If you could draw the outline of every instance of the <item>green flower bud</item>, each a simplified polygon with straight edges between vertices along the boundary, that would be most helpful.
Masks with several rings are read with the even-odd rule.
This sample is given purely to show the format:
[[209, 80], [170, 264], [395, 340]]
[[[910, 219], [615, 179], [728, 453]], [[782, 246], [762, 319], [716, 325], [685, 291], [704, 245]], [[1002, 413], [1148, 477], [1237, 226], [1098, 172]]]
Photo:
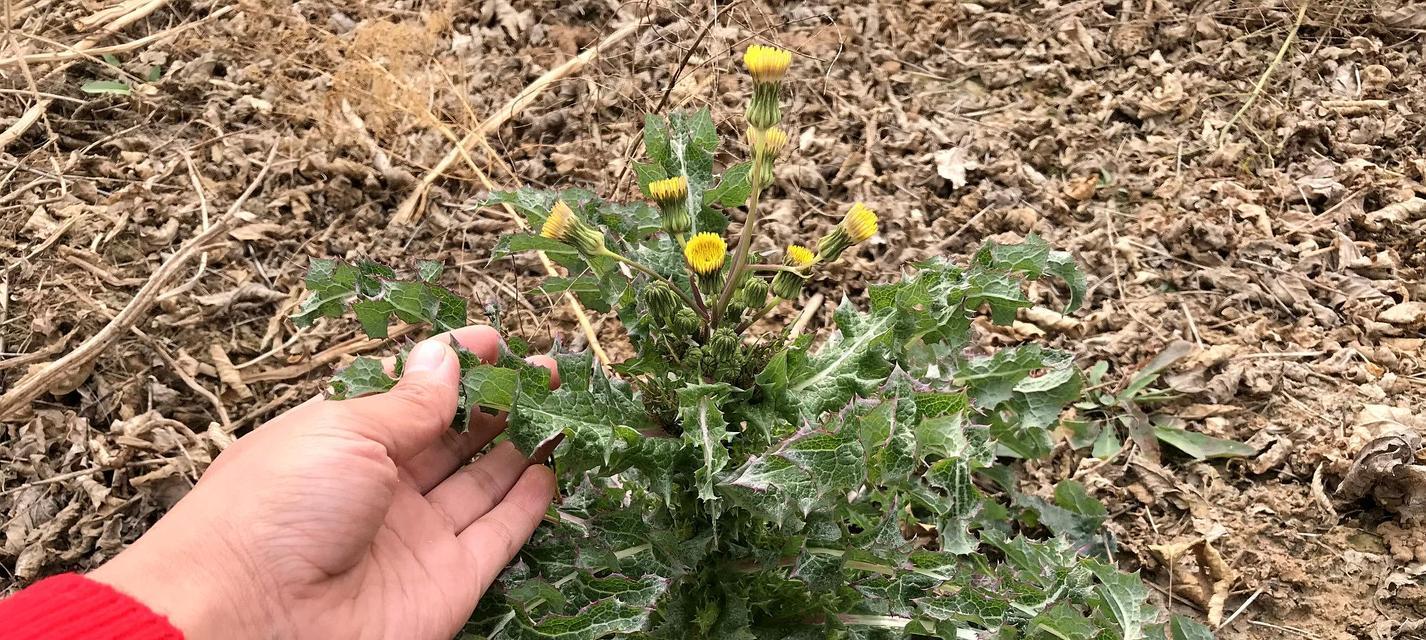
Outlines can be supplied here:
[[654, 281], [645, 288], [641, 295], [645, 304], [655, 319], [666, 324], [678, 311], [685, 307], [676, 292], [668, 285], [661, 281]]
[[768, 282], [758, 277], [751, 277], [744, 284], [740, 291], [742, 296], [742, 301], [746, 308], [756, 310], [760, 309], [766, 304], [769, 291], [769, 286]]
[[604, 235], [576, 216], [570, 207], [562, 200], [556, 202], [542, 226], [540, 235], [573, 246], [586, 256], [601, 255], [607, 253]]
[[716, 330], [710, 338], [707, 344], [707, 353], [715, 358], [718, 362], [723, 363], [734, 361], [741, 345], [741, 338], [730, 328], [724, 327]]
[[686, 307], [682, 307], [675, 313], [670, 322], [670, 329], [674, 336], [681, 338], [692, 336], [697, 334], [701, 324], [701, 320], [697, 313]]

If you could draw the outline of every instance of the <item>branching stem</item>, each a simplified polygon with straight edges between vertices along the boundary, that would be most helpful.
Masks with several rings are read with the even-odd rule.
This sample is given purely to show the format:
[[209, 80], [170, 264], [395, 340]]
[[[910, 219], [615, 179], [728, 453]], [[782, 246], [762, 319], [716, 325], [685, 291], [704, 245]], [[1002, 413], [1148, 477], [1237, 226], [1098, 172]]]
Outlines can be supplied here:
[[[716, 304], [713, 309], [711, 320], [711, 326], [716, 327], [721, 320], [725, 311], [740, 280], [747, 267], [746, 262], [753, 236], [758, 220], [758, 207], [762, 186], [755, 180], [749, 200], [749, 208], [747, 217], [740, 235], [737, 249], [733, 259], [733, 264], [726, 282]], [[755, 165], [754, 172], [759, 171]]]
[[626, 265], [635, 270], [645, 274], [667, 285], [677, 294], [681, 297], [683, 301], [691, 307], [695, 306], [693, 300], [669, 279], [651, 269], [643, 264], [611, 251], [604, 254]]
[[741, 333], [749, 328], [784, 300], [774, 296], [760, 309], [741, 323], [736, 329], [736, 333]]

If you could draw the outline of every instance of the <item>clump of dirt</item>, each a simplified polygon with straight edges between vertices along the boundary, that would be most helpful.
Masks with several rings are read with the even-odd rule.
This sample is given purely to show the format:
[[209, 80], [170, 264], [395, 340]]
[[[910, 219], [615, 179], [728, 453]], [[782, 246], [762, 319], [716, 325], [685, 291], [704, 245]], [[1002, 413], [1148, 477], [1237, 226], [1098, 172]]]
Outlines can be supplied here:
[[[1193, 432], [1250, 443], [1256, 456], [1198, 461], [1165, 446], [1157, 456], [1137, 446], [1105, 461], [1065, 446], [1025, 471], [1038, 484], [1075, 476], [1108, 505], [1122, 565], [1142, 569], [1169, 607], [1216, 621], [1221, 638], [1388, 637], [1415, 632], [1422, 610], [1422, 528], [1383, 493], [1380, 481], [1338, 494], [1385, 420], [1419, 433], [1426, 391], [1426, 98], [1419, 4], [1382, 1], [1208, 3], [1160, 0], [739, 4], [710, 16], [707, 4], [568, 1], [239, 3], [169, 0], [132, 19], [65, 0], [12, 6], [13, 37], [0, 42], [5, 91], [0, 93], [0, 252], [0, 386], [12, 390], [28, 373], [94, 337], [184, 243], [212, 224], [256, 178], [275, 144], [276, 159], [232, 226], [163, 287], [149, 312], [90, 363], [64, 371], [34, 403], [0, 417], [0, 506], [8, 523], [0, 553], [17, 586], [41, 574], [95, 566], [140, 535], [233, 437], [317, 392], [334, 365], [391, 344], [357, 338], [344, 322], [299, 329], [286, 320], [299, 299], [308, 257], [446, 260], [444, 282], [477, 300], [483, 319], [546, 347], [556, 339], [580, 349], [588, 340], [562, 299], [526, 294], [544, 270], [531, 255], [489, 261], [497, 237], [513, 229], [506, 212], [473, 206], [487, 185], [583, 186], [616, 198], [637, 198], [632, 173], [644, 111], [709, 107], [728, 140], [739, 140], [746, 80], [732, 71], [745, 44], [764, 39], [797, 51], [785, 123], [796, 131], [758, 250], [816, 236], [857, 199], [880, 211], [884, 233], [808, 288], [829, 298], [852, 296], [929, 256], [961, 259], [984, 240], [1038, 234], [1074, 253], [1091, 277], [1085, 312], [1063, 317], [1064, 292], [1045, 286], [1014, 328], [986, 331], [996, 344], [1038, 337], [1075, 351], [1085, 366], [1108, 362], [1107, 384], [1120, 385], [1174, 344], [1191, 345], [1158, 385], [1173, 397], [1142, 410]], [[420, 200], [416, 224], [391, 225], [392, 215], [460, 140], [544, 73], [631, 22], [641, 25], [574, 74], [535, 91], [511, 119], [467, 147]], [[158, 37], [107, 56], [52, 59], [32, 56], [133, 41]], [[618, 353], [616, 328], [591, 313], [596, 338]], [[828, 326], [831, 305], [820, 306], [810, 330]], [[1388, 469], [1418, 465], [1414, 450]]]

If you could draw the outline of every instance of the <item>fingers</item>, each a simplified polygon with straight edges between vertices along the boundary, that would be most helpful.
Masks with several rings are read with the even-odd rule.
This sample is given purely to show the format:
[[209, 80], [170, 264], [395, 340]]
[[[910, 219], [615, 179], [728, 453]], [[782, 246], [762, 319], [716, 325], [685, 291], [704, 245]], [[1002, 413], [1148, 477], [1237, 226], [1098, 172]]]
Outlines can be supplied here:
[[458, 540], [476, 559], [476, 580], [480, 593], [484, 593], [538, 526], [554, 496], [556, 486], [553, 472], [545, 466], [529, 466], [520, 476], [518, 481], [502, 501], [459, 534]]
[[557, 389], [560, 385], [560, 381], [558, 364], [552, 357], [545, 355], [536, 355], [526, 358], [527, 363], [534, 365], [543, 367], [550, 371], [550, 389]]
[[[423, 493], [429, 492], [503, 432], [506, 426], [506, 417], [504, 413], [493, 416], [476, 410], [471, 415], [467, 433], [449, 432], [436, 440], [431, 445], [402, 464], [402, 477]], [[543, 366], [550, 371], [552, 388], [558, 385], [557, 363], [548, 356], [539, 355], [527, 358], [527, 362], [537, 366]]]
[[500, 345], [502, 341], [498, 331], [494, 328], [487, 325], [476, 325], [463, 327], [442, 335], [455, 339], [461, 346], [477, 355], [482, 363], [493, 363], [498, 359]]
[[[501, 338], [497, 330], [487, 325], [473, 325], [459, 328], [448, 332], [436, 335], [431, 339], [440, 339], [448, 342], [453, 339], [464, 348], [478, 356], [481, 362], [489, 364], [495, 362], [498, 357]], [[396, 357], [386, 357], [381, 361], [388, 375], [395, 375]]]
[[525, 457], [509, 442], [503, 442], [488, 453], [457, 471], [426, 494], [427, 501], [450, 521], [452, 533], [459, 533], [487, 513], [506, 496], [529, 465]]
[[382, 444], [394, 461], [405, 461], [432, 444], [447, 430], [455, 414], [458, 400], [459, 366], [455, 352], [442, 338], [432, 338], [419, 343], [407, 357], [402, 377], [391, 390], [380, 394], [334, 402], [330, 405], [340, 412], [340, 425]]

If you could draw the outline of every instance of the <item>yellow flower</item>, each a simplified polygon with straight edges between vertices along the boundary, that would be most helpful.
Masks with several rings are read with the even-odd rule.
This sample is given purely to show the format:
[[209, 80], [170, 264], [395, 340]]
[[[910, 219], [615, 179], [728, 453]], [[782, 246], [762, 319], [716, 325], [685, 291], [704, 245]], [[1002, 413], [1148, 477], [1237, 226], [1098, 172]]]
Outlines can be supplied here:
[[555, 203], [541, 228], [540, 235], [573, 246], [585, 255], [599, 255], [608, 253], [603, 234], [578, 218], [567, 204], [561, 200]]
[[761, 45], [752, 45], [745, 51], [744, 64], [756, 83], [776, 83], [782, 80], [792, 60], [791, 52], [777, 48]]
[[569, 237], [576, 225], [576, 219], [573, 212], [567, 204], [560, 200], [555, 203], [541, 229], [540, 236], [564, 242], [569, 242]]
[[816, 260], [816, 255], [809, 249], [800, 245], [789, 245], [786, 250], [785, 255], [784, 262], [787, 266], [791, 266], [801, 268], [812, 265]]
[[685, 199], [688, 192], [688, 182], [686, 176], [676, 176], [669, 178], [649, 183], [648, 187], [652, 198], [661, 204]]
[[787, 133], [779, 128], [774, 127], [766, 129], [749, 129], [748, 134], [749, 141], [756, 155], [776, 156], [785, 148], [789, 140]]
[[723, 265], [726, 259], [727, 249], [725, 241], [718, 235], [710, 232], [698, 233], [689, 240], [684, 249], [685, 258], [689, 266], [699, 275], [707, 275], [717, 272]]
[[843, 221], [842, 225], [846, 231], [852, 244], [860, 244], [876, 234], [878, 230], [878, 219], [875, 212], [858, 201], [848, 211]]

